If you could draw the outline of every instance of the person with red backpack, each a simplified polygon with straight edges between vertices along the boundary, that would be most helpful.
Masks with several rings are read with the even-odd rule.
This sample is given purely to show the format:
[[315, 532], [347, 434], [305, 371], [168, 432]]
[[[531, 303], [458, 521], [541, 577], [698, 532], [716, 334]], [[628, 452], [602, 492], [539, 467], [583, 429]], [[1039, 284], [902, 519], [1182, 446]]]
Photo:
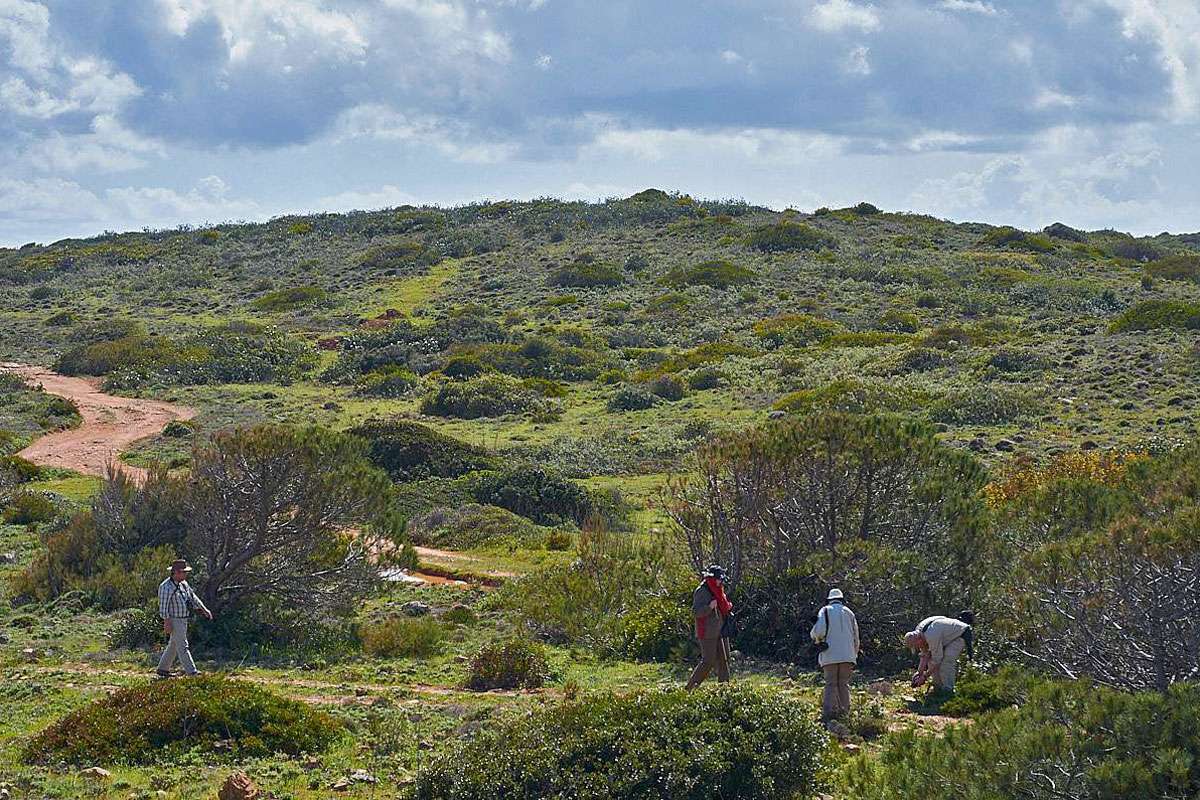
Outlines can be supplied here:
[[718, 682], [727, 682], [729, 678], [729, 640], [726, 635], [733, 607], [724, 592], [725, 570], [720, 566], [715, 564], [708, 567], [702, 577], [702, 581], [693, 594], [693, 614], [696, 636], [701, 648], [701, 661], [693, 671], [687, 683], [687, 689], [693, 689], [706, 679], [712, 670], [716, 669]]

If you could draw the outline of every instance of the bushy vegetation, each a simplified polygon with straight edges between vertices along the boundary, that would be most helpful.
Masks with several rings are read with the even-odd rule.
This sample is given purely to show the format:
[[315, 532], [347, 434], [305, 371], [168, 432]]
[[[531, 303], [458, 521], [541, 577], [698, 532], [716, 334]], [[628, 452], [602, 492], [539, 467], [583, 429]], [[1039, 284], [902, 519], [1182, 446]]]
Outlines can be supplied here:
[[587, 489], [568, 479], [539, 467], [529, 466], [482, 474], [473, 492], [479, 502], [505, 509], [542, 524], [556, 524], [564, 520], [580, 524], [598, 509], [596, 502]]
[[546, 397], [540, 386], [505, 375], [490, 374], [462, 381], [450, 381], [442, 383], [423, 399], [421, 406], [422, 412], [429, 415], [467, 419], [497, 417], [513, 414], [526, 414], [545, 415], [554, 413], [559, 405], [553, 398]]
[[120, 690], [63, 718], [35, 737], [25, 749], [25, 760], [36, 763], [63, 763], [81, 766], [98, 764], [164, 762], [196, 748], [210, 753], [217, 742], [225, 742], [231, 757], [246, 758], [283, 754], [320, 753], [342, 735], [343, 726], [329, 715], [309, 709], [303, 702], [282, 698], [251, 684], [214, 675], [177, 681], [160, 681]]
[[1079, 683], [1046, 683], [1035, 688], [1022, 706], [984, 714], [971, 725], [951, 728], [942, 736], [919, 735], [911, 732], [889, 735], [879, 759], [857, 758], [845, 774], [844, 792], [862, 800], [901, 800], [929, 791], [931, 765], [937, 765], [936, 782], [942, 796], [958, 798], [1009, 797], [1052, 798], [1147, 798], [1190, 797], [1200, 790], [1200, 767], [1191, 756], [1200, 746], [1200, 688], [1193, 684], [1179, 684], [1166, 693], [1124, 694]]
[[838, 240], [831, 235], [805, 224], [786, 220], [782, 220], [776, 224], [764, 225], [756, 228], [747, 239], [747, 244], [754, 249], [766, 252], [789, 252], [835, 248]]
[[253, 306], [258, 310], [267, 312], [289, 310], [326, 301], [327, 293], [319, 287], [313, 286], [298, 286], [268, 292], [254, 301]]
[[1200, 303], [1174, 300], [1148, 300], [1132, 306], [1116, 318], [1108, 328], [1114, 333], [1160, 329], [1176, 329], [1191, 330], [1200, 329]]
[[476, 471], [490, 469], [496, 465], [495, 459], [483, 449], [460, 441], [420, 423], [394, 418], [395, 419], [367, 421], [348, 432], [368, 442], [367, 456], [372, 463], [385, 470], [394, 481], [411, 481], [433, 477], [454, 478]]
[[711, 260], [689, 267], [676, 267], [669, 272], [659, 281], [664, 285], [679, 289], [689, 286], [703, 285], [718, 289], [725, 289], [753, 282], [757, 276], [753, 270], [721, 260]]
[[788, 800], [812, 797], [824, 788], [826, 737], [802, 707], [779, 695], [732, 687], [692, 694], [679, 691], [590, 697], [500, 724], [448, 750], [418, 775], [415, 793], [417, 800], [450, 797], [466, 800], [500, 797], [596, 800], [634, 800], [667, 797], [696, 800], [718, 797], [736, 800]]
[[466, 685], [470, 689], [481, 691], [500, 689], [539, 689], [550, 675], [543, 646], [527, 638], [515, 637], [484, 644], [468, 661]]
[[439, 621], [429, 616], [415, 617], [401, 616], [364, 624], [359, 631], [363, 649], [366, 653], [380, 657], [424, 658], [437, 654], [441, 648], [446, 637], [445, 629]]
[[599, 262], [593, 254], [581, 254], [571, 264], [562, 266], [556, 269], [549, 279], [549, 283], [554, 286], [584, 288], [617, 286], [623, 282], [624, 274], [620, 268]]

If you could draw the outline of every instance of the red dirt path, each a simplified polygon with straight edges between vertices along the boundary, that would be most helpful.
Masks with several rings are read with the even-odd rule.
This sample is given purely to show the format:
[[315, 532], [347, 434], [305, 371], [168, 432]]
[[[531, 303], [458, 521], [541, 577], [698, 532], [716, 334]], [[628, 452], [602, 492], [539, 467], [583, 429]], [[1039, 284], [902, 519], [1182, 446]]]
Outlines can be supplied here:
[[[0, 370], [18, 373], [32, 386], [40, 385], [48, 393], [73, 400], [78, 408], [83, 421], [79, 427], [42, 436], [18, 454], [37, 465], [70, 469], [84, 474], [103, 476], [107, 465], [138, 440], [158, 434], [170, 421], [191, 419], [196, 413], [192, 408], [159, 401], [115, 396], [101, 392], [99, 379], [62, 376], [45, 368], [2, 362]], [[138, 480], [143, 480], [147, 472], [140, 468], [122, 465], [122, 469]]]

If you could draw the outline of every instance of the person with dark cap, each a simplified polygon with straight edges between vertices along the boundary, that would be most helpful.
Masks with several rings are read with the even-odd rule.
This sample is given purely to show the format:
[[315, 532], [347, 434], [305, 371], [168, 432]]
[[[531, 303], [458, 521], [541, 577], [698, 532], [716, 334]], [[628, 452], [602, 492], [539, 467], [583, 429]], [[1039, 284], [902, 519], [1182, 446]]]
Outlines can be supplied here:
[[837, 588], [832, 588], [828, 593], [825, 606], [821, 609], [810, 632], [810, 637], [816, 644], [819, 652], [818, 661], [826, 678], [822, 701], [822, 718], [826, 722], [849, 715], [851, 699], [849, 681], [861, 649], [859, 627], [854, 613], [845, 604], [843, 592]]
[[168, 643], [162, 654], [156, 671], [158, 676], [164, 678], [170, 677], [173, 663], [177, 657], [186, 675], [198, 675], [191, 653], [187, 637], [189, 620], [192, 610], [197, 610], [211, 620], [213, 615], [187, 582], [187, 576], [192, 570], [185, 559], [177, 559], [171, 564], [169, 576], [160, 585], [158, 593], [160, 617], [164, 620], [164, 631], [168, 636]]
[[687, 683], [687, 689], [693, 689], [704, 681], [715, 667], [719, 682], [727, 682], [729, 678], [729, 640], [723, 635], [732, 611], [732, 604], [727, 598], [724, 591], [725, 571], [721, 566], [713, 564], [704, 572], [701, 583], [694, 592], [692, 609], [696, 636], [701, 648], [701, 661], [693, 671]]

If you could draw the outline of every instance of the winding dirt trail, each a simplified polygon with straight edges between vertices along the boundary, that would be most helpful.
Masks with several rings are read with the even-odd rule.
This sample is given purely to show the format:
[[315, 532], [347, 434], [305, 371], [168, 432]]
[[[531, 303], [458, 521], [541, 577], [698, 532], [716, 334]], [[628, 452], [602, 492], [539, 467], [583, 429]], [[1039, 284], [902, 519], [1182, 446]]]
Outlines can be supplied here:
[[[64, 376], [44, 368], [12, 363], [0, 363], [0, 371], [16, 372], [30, 385], [40, 385], [47, 393], [73, 400], [84, 422], [77, 428], [48, 434], [36, 440], [18, 455], [38, 465], [70, 469], [84, 474], [103, 476], [108, 463], [116, 461], [117, 457], [136, 441], [160, 433], [170, 421], [191, 419], [196, 413], [194, 409], [160, 401], [115, 396], [101, 392], [99, 379]], [[137, 480], [143, 480], [147, 474], [144, 469], [122, 465], [122, 469]]]

